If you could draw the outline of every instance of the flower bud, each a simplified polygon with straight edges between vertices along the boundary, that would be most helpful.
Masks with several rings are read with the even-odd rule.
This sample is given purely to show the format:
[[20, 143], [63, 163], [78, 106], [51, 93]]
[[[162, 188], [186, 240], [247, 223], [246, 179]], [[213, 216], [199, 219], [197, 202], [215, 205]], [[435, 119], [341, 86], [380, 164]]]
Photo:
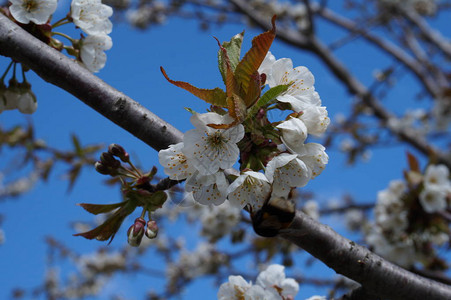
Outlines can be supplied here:
[[140, 217], [140, 218], [135, 219], [135, 223], [129, 228], [127, 232], [129, 246], [138, 247], [140, 244], [142, 239], [145, 232], [145, 227], [146, 223], [144, 219]]
[[129, 162], [129, 154], [127, 153], [123, 147], [117, 144], [111, 144], [108, 149], [109, 153], [110, 153], [114, 156], [118, 157], [124, 162]]
[[156, 238], [158, 233], [158, 226], [156, 222], [152, 220], [147, 222], [147, 226], [146, 228], [145, 235], [150, 239]]
[[99, 173], [105, 175], [109, 175], [111, 173], [109, 168], [108, 168], [99, 161], [98, 160], [95, 164], [95, 170]]
[[107, 152], [103, 152], [100, 157], [100, 159], [101, 163], [110, 168], [115, 169], [119, 168], [121, 165], [120, 161], [114, 158], [114, 157], [111, 153]]

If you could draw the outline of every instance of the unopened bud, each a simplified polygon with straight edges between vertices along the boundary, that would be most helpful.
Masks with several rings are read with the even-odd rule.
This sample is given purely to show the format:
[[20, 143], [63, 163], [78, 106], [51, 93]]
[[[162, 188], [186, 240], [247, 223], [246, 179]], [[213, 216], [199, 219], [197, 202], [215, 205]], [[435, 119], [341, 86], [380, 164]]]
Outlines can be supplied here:
[[142, 218], [137, 218], [136, 220], [135, 218], [135, 223], [129, 228], [127, 232], [129, 246], [138, 247], [140, 244], [142, 239], [145, 232], [145, 227], [146, 223], [144, 219]]
[[158, 227], [157, 222], [152, 220], [147, 222], [146, 233], [145, 231], [146, 236], [150, 239], [156, 238], [158, 233]]
[[108, 149], [109, 153], [110, 153], [114, 156], [118, 157], [124, 162], [129, 162], [129, 154], [127, 153], [123, 147], [117, 144], [111, 144]]
[[120, 161], [114, 158], [114, 157], [111, 153], [107, 152], [103, 152], [101, 155], [100, 159], [102, 163], [103, 164], [108, 167], [111, 168], [116, 169], [120, 167], [121, 165]]
[[110, 173], [110, 172], [109, 168], [108, 168], [99, 161], [98, 160], [95, 164], [95, 168], [98, 173], [105, 175], [109, 175]]

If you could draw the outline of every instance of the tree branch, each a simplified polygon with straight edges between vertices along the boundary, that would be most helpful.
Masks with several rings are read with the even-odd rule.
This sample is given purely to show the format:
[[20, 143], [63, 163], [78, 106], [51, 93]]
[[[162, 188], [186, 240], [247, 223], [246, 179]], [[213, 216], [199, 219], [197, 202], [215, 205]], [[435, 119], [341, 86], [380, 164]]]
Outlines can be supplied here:
[[384, 299], [407, 299], [414, 300], [451, 299], [451, 287], [419, 276], [386, 261], [365, 248], [341, 236], [329, 227], [317, 222], [303, 213], [298, 211], [294, 220], [290, 227], [280, 231], [279, 236], [299, 246], [323, 262], [338, 273], [358, 282], [363, 286], [367, 294], [376, 295]]
[[[45, 80], [62, 88], [75, 96], [118, 125], [127, 130], [157, 150], [164, 148], [171, 144], [179, 142], [182, 138], [181, 132], [160, 119], [135, 101], [111, 87], [69, 58], [42, 43], [34, 38], [4, 16], [0, 14], [0, 54], [10, 57], [25, 64], [32, 69]], [[302, 213], [298, 212], [294, 221], [289, 228], [281, 232], [281, 236], [306, 250], [339, 273], [361, 283], [367, 291], [394, 299], [451, 299], [451, 289], [444, 285], [420, 277], [393, 265], [385, 261], [364, 248], [341, 236], [328, 227], [313, 220]]]
[[182, 140], [183, 134], [171, 125], [164, 121], [129, 97], [110, 86], [87, 70], [80, 64], [38, 40], [0, 13], [0, 54], [11, 58], [26, 65], [46, 81], [67, 91], [116, 124], [134, 135], [157, 151]]

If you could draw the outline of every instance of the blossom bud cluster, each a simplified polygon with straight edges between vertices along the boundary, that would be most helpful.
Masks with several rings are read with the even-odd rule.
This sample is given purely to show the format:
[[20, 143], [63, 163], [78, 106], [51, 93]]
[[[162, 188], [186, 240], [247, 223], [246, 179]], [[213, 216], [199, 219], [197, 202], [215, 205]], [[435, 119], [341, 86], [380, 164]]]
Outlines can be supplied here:
[[[184, 141], [159, 152], [159, 160], [166, 174], [173, 180], [186, 180], [185, 190], [193, 195], [194, 200], [201, 204], [221, 205], [226, 199], [233, 205], [240, 208], [247, 206], [254, 210], [260, 209], [270, 196], [287, 198], [293, 188], [302, 187], [321, 173], [329, 161], [323, 145], [316, 143], [305, 143], [309, 134], [319, 136], [323, 134], [330, 122], [326, 108], [322, 106], [318, 93], [314, 90], [314, 77], [306, 67], [293, 67], [291, 59], [284, 58], [277, 60], [269, 51], [257, 72], [266, 75], [266, 82], [270, 89], [284, 84], [289, 87], [278, 96], [272, 107], [293, 111], [285, 120], [271, 123], [267, 118], [268, 107], [261, 107], [256, 116], [249, 118], [244, 122], [235, 125], [234, 120], [229, 114], [214, 111], [203, 114], [193, 113], [190, 120], [196, 128], [184, 133]], [[241, 174], [230, 184], [223, 171], [235, 166], [239, 158]], [[213, 124], [223, 124], [223, 127], [209, 126]]]
[[[439, 212], [443, 212], [450, 207], [451, 185], [448, 168], [443, 165], [429, 165], [419, 185], [420, 193], [410, 192], [404, 181], [396, 180], [391, 182], [388, 188], [379, 192], [375, 209], [375, 222], [366, 228], [366, 240], [376, 253], [404, 267], [409, 267], [419, 260], [427, 263], [427, 258], [435, 257], [431, 245], [441, 246], [449, 241], [449, 232], [446, 230], [447, 226], [441, 226], [440, 219], [428, 217], [432, 214]], [[413, 223], [418, 221], [420, 224]]]
[[229, 276], [229, 281], [220, 286], [217, 296], [218, 300], [259, 299], [273, 300], [288, 299], [294, 299], [299, 290], [299, 285], [293, 278], [286, 278], [284, 271], [284, 266], [275, 264], [269, 266], [259, 274], [256, 280], [256, 283], [248, 282], [241, 276]]
[[158, 227], [155, 221], [151, 220], [147, 222], [141, 217], [135, 219], [135, 221], [133, 225], [128, 229], [127, 234], [129, 246], [130, 245], [134, 247], [138, 247], [141, 243], [143, 237], [145, 234], [147, 238], [152, 239], [156, 238], [158, 231]]

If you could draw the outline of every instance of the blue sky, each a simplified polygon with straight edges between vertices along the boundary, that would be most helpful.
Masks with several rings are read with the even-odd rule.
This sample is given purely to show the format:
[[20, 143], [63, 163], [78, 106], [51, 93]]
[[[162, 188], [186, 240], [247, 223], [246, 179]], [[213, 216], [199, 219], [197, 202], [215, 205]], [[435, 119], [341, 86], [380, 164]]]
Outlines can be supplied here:
[[[144, 31], [137, 31], [124, 24], [115, 25], [112, 34], [113, 48], [107, 52], [108, 60], [106, 66], [98, 75], [109, 84], [133, 98], [159, 116], [184, 132], [192, 128], [189, 122], [189, 113], [182, 108], [189, 107], [200, 112], [206, 111], [207, 105], [187, 92], [168, 83], [160, 73], [159, 67], [163, 66], [172, 79], [187, 81], [201, 88], [222, 87], [222, 82], [216, 63], [217, 44], [213, 36], [223, 41], [246, 28], [244, 49], [248, 49], [252, 37], [261, 32], [241, 25], [214, 26], [207, 32], [201, 32], [196, 21], [172, 19], [163, 26]], [[80, 202], [111, 203], [120, 199], [118, 190], [105, 187], [102, 183], [104, 177], [87, 168], [71, 193], [67, 193], [67, 182], [59, 177], [66, 169], [60, 166], [48, 183], [39, 183], [32, 191], [21, 197], [0, 203], [0, 213], [4, 215], [2, 227], [6, 234], [6, 243], [0, 246], [0, 298], [6, 299], [12, 287], [32, 288], [41, 283], [45, 269], [45, 236], [51, 235], [83, 253], [93, 252], [101, 243], [72, 236], [73, 232], [69, 225], [71, 221], [93, 219], [75, 204]], [[38, 111], [29, 118], [13, 110], [0, 114], [0, 126], [5, 128], [31, 120], [35, 127], [36, 135], [54, 147], [65, 149], [71, 148], [70, 133], [77, 133], [83, 143], [122, 144], [144, 167], [158, 166], [157, 153], [145, 144], [101, 116], [71, 95], [45, 82], [30, 72], [28, 76], [39, 103]], [[326, 205], [326, 201], [350, 193], [359, 201], [366, 202], [374, 201], [378, 191], [385, 188], [389, 181], [402, 176], [402, 169], [406, 167], [405, 148], [395, 146], [373, 150], [371, 161], [353, 167], [346, 165], [345, 158], [338, 150], [329, 150], [330, 162], [323, 174], [311, 182], [305, 189], [314, 192], [322, 205]], [[271, 49], [276, 58], [287, 57], [292, 58], [294, 66], [303, 65], [309, 68], [315, 76], [316, 82], [315, 86], [328, 110], [332, 121], [339, 112], [347, 115], [352, 98], [329, 73], [325, 66], [311, 55], [275, 41]], [[372, 81], [370, 70], [387, 66], [387, 59], [370, 51], [362, 42], [357, 47], [340, 49], [337, 54], [346, 61], [353, 61], [351, 68], [363, 82], [368, 83]], [[208, 300], [214, 298], [217, 293], [210, 280], [203, 280], [190, 287], [182, 299], [192, 299], [200, 288]], [[107, 289], [114, 290], [119, 284], [124, 296], [136, 297], [146, 289], [119, 277]], [[414, 80], [405, 78], [406, 87], [399, 95], [395, 94], [390, 99], [406, 98], [414, 93]], [[114, 249], [126, 242], [125, 233], [123, 228], [109, 247]], [[149, 278], [136, 278], [143, 286], [162, 285], [161, 281]], [[320, 36], [333, 36], [340, 34], [326, 25], [320, 28]], [[306, 298], [315, 292], [309, 288], [303, 286], [298, 299]], [[399, 101], [393, 107], [399, 110], [406, 108], [406, 103]], [[9, 60], [0, 57], [0, 69], [5, 68]], [[1, 170], [6, 166], [6, 158], [0, 161]], [[4, 151], [3, 157], [12, 157], [8, 151]], [[326, 268], [318, 267], [315, 272], [322, 272]], [[168, 230], [177, 231], [177, 225]], [[107, 299], [108, 291], [101, 294]]]

